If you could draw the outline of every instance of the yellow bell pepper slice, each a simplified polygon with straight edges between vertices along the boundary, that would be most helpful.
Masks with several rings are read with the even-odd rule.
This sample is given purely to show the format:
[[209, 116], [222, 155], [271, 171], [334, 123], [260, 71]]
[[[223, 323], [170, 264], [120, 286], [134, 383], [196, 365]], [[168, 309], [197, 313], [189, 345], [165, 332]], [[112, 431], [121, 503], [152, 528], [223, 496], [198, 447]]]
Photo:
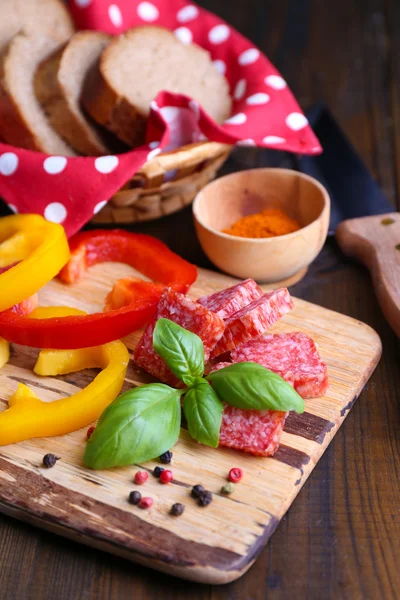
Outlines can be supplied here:
[[0, 243], [0, 269], [26, 259], [29, 254], [34, 251], [38, 243], [38, 239], [41, 234], [39, 234], [40, 229], [32, 232], [18, 232], [13, 235], [4, 241]]
[[[119, 395], [124, 382], [130, 355], [125, 345], [119, 340], [101, 346], [72, 350], [55, 350], [47, 349], [40, 352], [33, 371], [38, 375], [47, 376], [63, 375], [89, 368], [99, 368], [103, 369], [87, 387], [72, 396], [51, 402], [43, 402], [25, 384], [19, 384], [17, 390], [9, 401], [9, 408], [0, 414], [0, 446], [14, 443], [36, 437], [45, 437], [65, 434], [87, 426], [98, 418], [106, 407]], [[81, 311], [64, 307], [40, 307], [36, 312], [41, 314], [35, 318], [49, 318], [53, 316], [64, 316], [73, 313], [86, 314]], [[62, 310], [64, 315], [54, 315]]]
[[87, 313], [79, 309], [69, 307], [61, 306], [41, 306], [36, 308], [28, 314], [28, 318], [39, 319], [53, 318], [69, 316], [73, 316], [86, 315]]
[[69, 246], [63, 227], [57, 224], [51, 223], [38, 215], [12, 215], [0, 219], [0, 266], [6, 267], [16, 262], [19, 263], [0, 274], [0, 312], [8, 309], [32, 295], [53, 278], [68, 261], [70, 256]]
[[1, 368], [8, 362], [10, 355], [10, 349], [9, 342], [7, 341], [2, 338], [0, 338], [0, 368]]

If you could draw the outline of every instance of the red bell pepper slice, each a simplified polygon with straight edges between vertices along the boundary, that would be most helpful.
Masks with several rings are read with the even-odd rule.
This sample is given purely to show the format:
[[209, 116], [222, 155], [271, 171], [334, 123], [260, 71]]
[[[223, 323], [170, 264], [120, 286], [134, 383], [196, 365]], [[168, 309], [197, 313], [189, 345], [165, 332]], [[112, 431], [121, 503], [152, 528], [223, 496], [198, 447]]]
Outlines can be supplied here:
[[98, 230], [79, 233], [70, 240], [71, 258], [60, 274], [62, 281], [70, 283], [78, 281], [85, 272], [88, 266], [107, 261], [125, 262], [157, 282], [137, 282], [138, 286], [132, 286], [131, 304], [106, 312], [80, 316], [57, 317], [48, 319], [32, 319], [21, 315], [19, 305], [0, 314], [0, 336], [12, 342], [39, 348], [71, 349], [101, 345], [125, 336], [144, 326], [154, 315], [159, 298], [165, 285], [185, 293], [197, 277], [197, 269], [172, 251], [160, 241], [150, 236], [117, 230], [109, 231]]
[[109, 261], [126, 263], [154, 281], [169, 285], [182, 283], [189, 287], [197, 278], [197, 268], [170, 250], [166, 245], [156, 238], [143, 234], [136, 234], [120, 230], [95, 230], [79, 233], [69, 240], [71, 256], [70, 260], [60, 272], [59, 277], [64, 283], [74, 283], [80, 279], [88, 267], [103, 262]]

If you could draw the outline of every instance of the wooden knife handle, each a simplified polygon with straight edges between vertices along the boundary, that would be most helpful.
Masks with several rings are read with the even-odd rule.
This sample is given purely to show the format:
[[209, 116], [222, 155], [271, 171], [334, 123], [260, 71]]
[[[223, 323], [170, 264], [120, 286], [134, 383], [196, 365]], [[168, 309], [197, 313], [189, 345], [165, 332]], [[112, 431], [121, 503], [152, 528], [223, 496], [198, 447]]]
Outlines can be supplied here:
[[357, 258], [369, 269], [380, 305], [387, 320], [395, 332], [400, 338], [400, 213], [396, 212], [391, 214], [373, 216], [343, 221], [336, 230], [336, 238], [343, 252], [348, 255]]

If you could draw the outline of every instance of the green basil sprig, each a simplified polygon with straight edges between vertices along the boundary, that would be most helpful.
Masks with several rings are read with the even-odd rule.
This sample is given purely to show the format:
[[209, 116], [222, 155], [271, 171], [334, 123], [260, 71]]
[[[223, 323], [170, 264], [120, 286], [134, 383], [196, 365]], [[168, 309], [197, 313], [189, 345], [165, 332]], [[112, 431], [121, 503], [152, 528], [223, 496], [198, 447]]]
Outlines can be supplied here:
[[294, 410], [299, 413], [304, 412], [304, 401], [294, 389], [280, 376], [257, 363], [245, 362], [233, 364], [208, 375], [207, 379], [221, 400], [235, 407], [243, 409], [286, 411]]
[[204, 372], [204, 347], [201, 338], [168, 319], [160, 318], [156, 323], [153, 334], [153, 347], [157, 354], [162, 357], [173, 374], [189, 386], [194, 385], [196, 377], [202, 377]]
[[204, 379], [203, 382], [188, 390], [185, 395], [183, 405], [184, 412], [188, 425], [189, 434], [196, 440], [201, 443], [215, 448], [218, 446], [220, 429], [222, 420], [223, 405], [214, 390]]
[[171, 448], [178, 440], [180, 431], [181, 417], [180, 401], [181, 391], [162, 384], [149, 384], [130, 390], [113, 401], [104, 411], [100, 417], [98, 423], [87, 444], [84, 459], [86, 465], [94, 469], [101, 469], [127, 465], [148, 460], [160, 455]]
[[153, 348], [164, 360], [170, 369], [187, 387], [182, 389], [175, 389], [163, 384], [151, 384], [138, 387], [122, 395], [106, 408], [87, 444], [84, 459], [87, 466], [97, 469], [128, 465], [153, 459], [172, 447], [178, 440], [181, 421], [180, 398], [184, 395], [183, 407], [190, 435], [196, 440], [211, 447], [217, 447], [222, 419], [223, 402], [242, 409], [287, 411], [294, 410], [299, 413], [304, 412], [304, 402], [294, 389], [278, 375], [256, 363], [237, 363], [210, 374], [204, 379], [204, 348], [201, 338], [167, 319], [158, 319], [153, 334]]

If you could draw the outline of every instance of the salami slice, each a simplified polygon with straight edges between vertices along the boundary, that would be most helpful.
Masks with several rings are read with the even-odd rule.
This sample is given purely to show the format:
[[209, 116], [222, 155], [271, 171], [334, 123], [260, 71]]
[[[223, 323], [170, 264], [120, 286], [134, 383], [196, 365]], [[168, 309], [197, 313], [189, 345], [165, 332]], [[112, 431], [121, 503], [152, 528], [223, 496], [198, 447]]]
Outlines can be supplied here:
[[211, 353], [211, 358], [216, 357], [235, 348], [239, 345], [255, 337], [259, 337], [273, 324], [293, 308], [293, 303], [287, 288], [282, 288], [266, 294], [255, 300], [225, 320], [226, 324], [226, 330], [220, 341]]
[[270, 411], [245, 410], [226, 405], [224, 408], [219, 442], [220, 446], [225, 446], [256, 455], [265, 456], [273, 456], [276, 452], [279, 446], [281, 435], [288, 412]]
[[[283, 430], [287, 412], [265, 410], [266, 411], [250, 410], [241, 409], [225, 404], [222, 419], [219, 442], [219, 446], [226, 446], [255, 455], [268, 456], [273, 456], [276, 452], [279, 446], [281, 434]], [[222, 362], [214, 366], [210, 372], [219, 370], [231, 364], [232, 363]]]
[[263, 295], [263, 291], [253, 279], [248, 279], [231, 287], [207, 296], [204, 296], [198, 299], [198, 302], [210, 310], [218, 314], [222, 319], [226, 319], [249, 304]]
[[210, 353], [222, 336], [225, 329], [225, 323], [219, 316], [183, 294], [167, 289], [161, 297], [157, 308], [157, 312], [153, 320], [146, 328], [134, 352], [134, 359], [137, 365], [163, 382], [175, 387], [179, 386], [180, 382], [171, 372], [162, 358], [154, 351], [152, 342], [155, 323], [160, 318], [167, 318], [196, 334], [202, 339], [204, 346], [205, 362], [209, 359]]
[[304, 398], [320, 397], [326, 393], [328, 386], [328, 377], [327, 368], [320, 356], [314, 342], [308, 335], [298, 332], [293, 333], [266, 335], [260, 338], [251, 340], [238, 347], [231, 353], [232, 362], [256, 362], [278, 374], [294, 387], [299, 394]]

